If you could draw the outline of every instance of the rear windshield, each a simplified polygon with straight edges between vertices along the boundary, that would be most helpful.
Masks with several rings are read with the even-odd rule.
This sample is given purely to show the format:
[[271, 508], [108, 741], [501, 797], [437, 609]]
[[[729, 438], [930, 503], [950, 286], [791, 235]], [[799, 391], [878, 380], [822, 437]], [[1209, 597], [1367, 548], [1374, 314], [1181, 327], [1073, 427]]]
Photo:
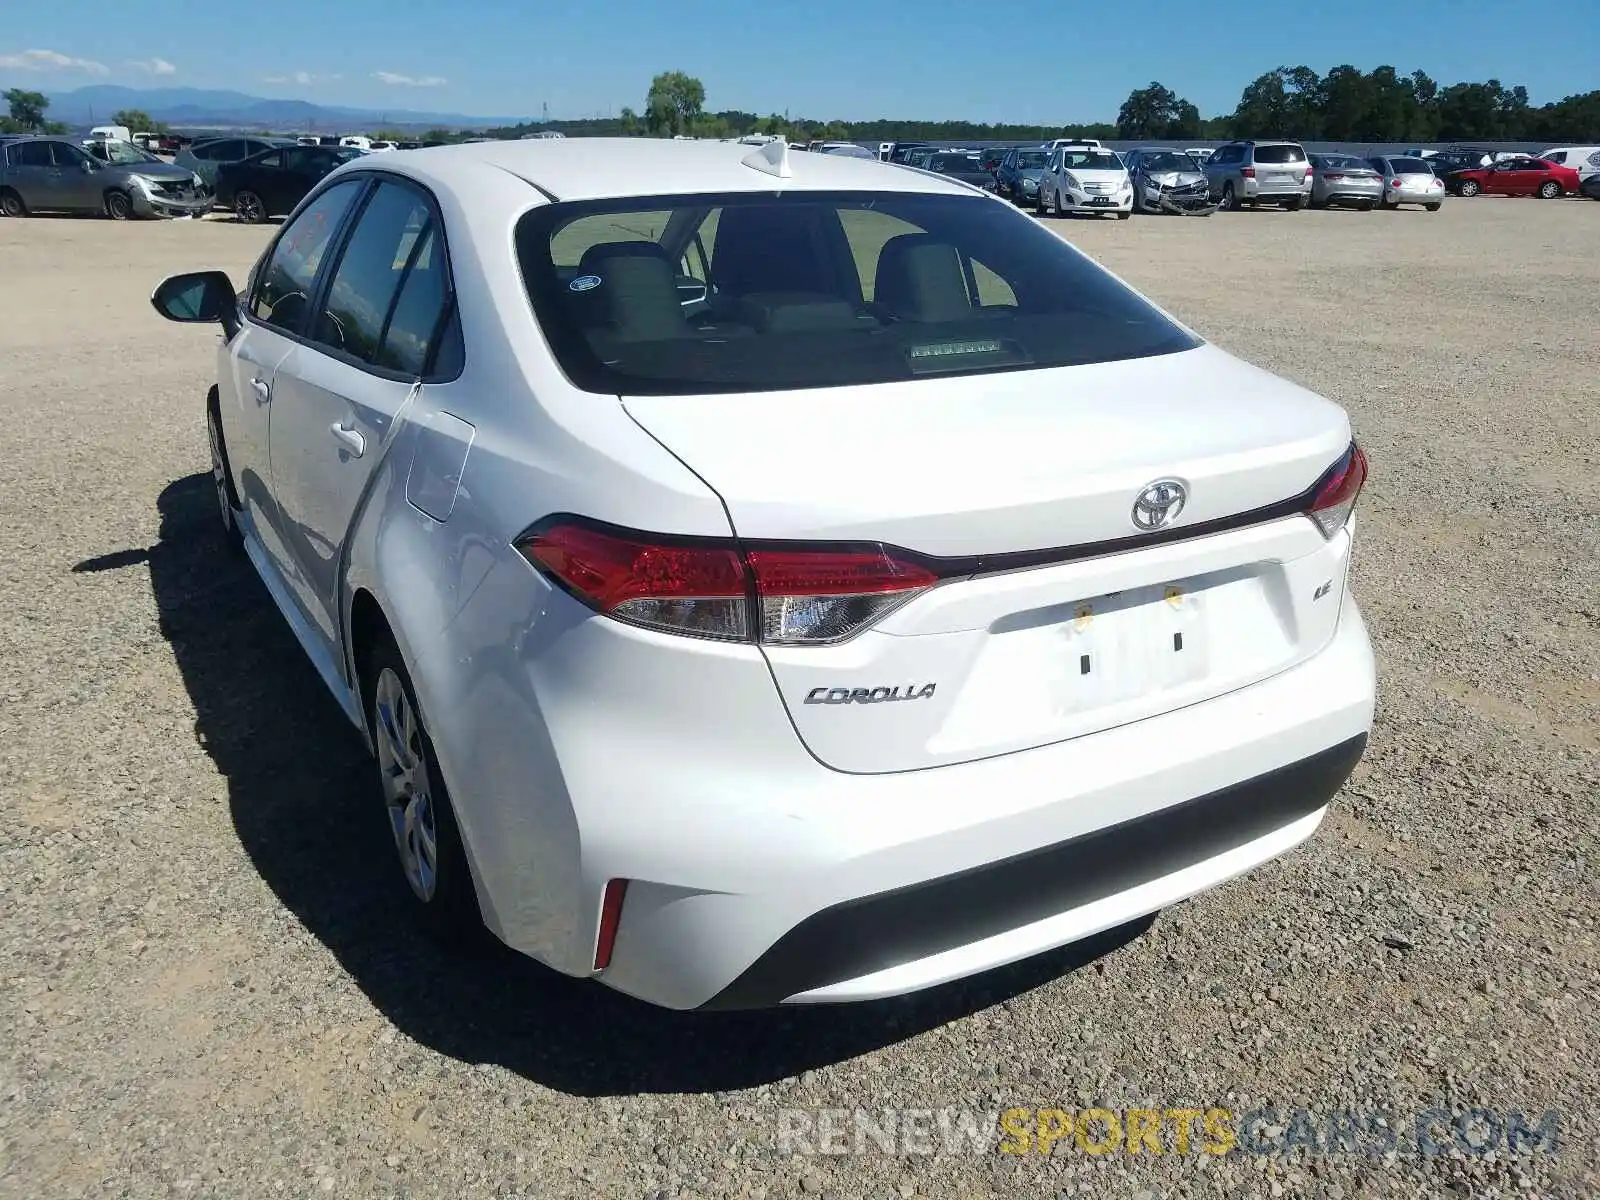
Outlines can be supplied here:
[[1347, 170], [1354, 170], [1361, 169], [1370, 170], [1369, 164], [1355, 156], [1335, 154], [1325, 154], [1316, 157], [1315, 161], [1321, 166], [1328, 169]]
[[1019, 169], [1025, 169], [1045, 166], [1048, 160], [1048, 153], [1043, 151], [1019, 152], [1016, 158], [1016, 164]]
[[1297, 145], [1256, 146], [1253, 159], [1258, 163], [1297, 163], [1305, 161], [1304, 151]]
[[1432, 167], [1425, 160], [1413, 158], [1394, 158], [1389, 160], [1391, 168], [1395, 174], [1432, 174]]
[[580, 389], [608, 394], [681, 394], [778, 390], [880, 383], [931, 375], [976, 374], [1119, 360], [1180, 352], [1199, 342], [1039, 224], [991, 198], [900, 193], [765, 192], [552, 204], [531, 210], [516, 227], [517, 255], [533, 306], [564, 372]]
[[978, 157], [961, 153], [936, 155], [930, 162], [934, 169], [941, 172], [974, 172], [982, 169]]

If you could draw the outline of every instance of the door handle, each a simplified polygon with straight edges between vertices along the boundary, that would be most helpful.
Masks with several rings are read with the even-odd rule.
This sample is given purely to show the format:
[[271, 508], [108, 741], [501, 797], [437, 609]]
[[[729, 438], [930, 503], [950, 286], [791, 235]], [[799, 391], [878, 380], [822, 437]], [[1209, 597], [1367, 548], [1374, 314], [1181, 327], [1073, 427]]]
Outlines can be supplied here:
[[258, 403], [267, 403], [271, 397], [271, 390], [268, 382], [258, 377], [253, 377], [250, 381], [251, 387], [255, 393]]
[[341, 423], [336, 422], [329, 426], [329, 431], [336, 440], [354, 457], [360, 458], [364, 454], [365, 442], [364, 436], [360, 432]]

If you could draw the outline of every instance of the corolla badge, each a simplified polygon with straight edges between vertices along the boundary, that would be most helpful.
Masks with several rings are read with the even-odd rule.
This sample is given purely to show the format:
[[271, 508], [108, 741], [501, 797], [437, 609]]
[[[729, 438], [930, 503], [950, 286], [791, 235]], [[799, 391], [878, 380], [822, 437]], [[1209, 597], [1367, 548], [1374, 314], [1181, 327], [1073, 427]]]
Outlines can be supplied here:
[[1131, 516], [1134, 525], [1141, 530], [1150, 531], [1164, 528], [1176, 520], [1187, 502], [1187, 489], [1183, 483], [1174, 479], [1163, 479], [1151, 483], [1141, 490], [1133, 505]]

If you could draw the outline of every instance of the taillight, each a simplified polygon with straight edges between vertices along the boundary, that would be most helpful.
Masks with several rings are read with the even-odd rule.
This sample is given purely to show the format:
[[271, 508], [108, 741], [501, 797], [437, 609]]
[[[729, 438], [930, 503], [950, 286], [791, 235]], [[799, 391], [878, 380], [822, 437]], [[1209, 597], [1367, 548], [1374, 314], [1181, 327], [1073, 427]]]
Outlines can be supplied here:
[[674, 538], [597, 526], [575, 518], [557, 518], [530, 531], [515, 544], [526, 559], [574, 597], [605, 616], [648, 628], [715, 639], [783, 645], [827, 644], [853, 636], [939, 581], [933, 570], [897, 557], [878, 545], [819, 548], [785, 545], [744, 547], [728, 539]]
[[1315, 489], [1307, 513], [1327, 538], [1332, 538], [1349, 520], [1368, 475], [1367, 456], [1353, 441], [1346, 453], [1327, 473]]
[[1254, 178], [1256, 173], [1254, 167], [1250, 166], [1242, 167], [1240, 173], [1243, 178]]
[[750, 549], [745, 555], [753, 575], [761, 617], [760, 641], [776, 644], [800, 644], [838, 641], [871, 624], [939, 581], [937, 576], [926, 568], [896, 559], [880, 548], [841, 552], [779, 549]]
[[731, 546], [705, 541], [663, 543], [576, 523], [553, 524], [518, 541], [517, 549], [532, 563], [578, 599], [603, 614], [640, 626], [726, 640], [749, 640], [750, 632], [747, 576], [739, 554]]

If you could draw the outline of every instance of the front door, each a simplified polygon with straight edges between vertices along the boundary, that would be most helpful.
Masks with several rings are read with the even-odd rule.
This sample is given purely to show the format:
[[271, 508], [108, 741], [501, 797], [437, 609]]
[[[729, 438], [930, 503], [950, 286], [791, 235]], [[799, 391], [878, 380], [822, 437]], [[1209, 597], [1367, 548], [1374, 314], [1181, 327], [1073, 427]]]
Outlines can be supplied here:
[[327, 189], [290, 223], [284, 227], [255, 274], [244, 325], [228, 348], [228, 366], [219, 385], [229, 459], [241, 500], [263, 550], [282, 581], [295, 591], [296, 561], [283, 534], [280, 508], [275, 493], [270, 457], [270, 426], [283, 364], [300, 346], [298, 339], [309, 325], [311, 302], [324, 261], [346, 217], [367, 183], [357, 178]]
[[339, 652], [345, 548], [374, 474], [386, 454], [406, 407], [417, 394], [447, 294], [447, 274], [429, 202], [419, 190], [395, 180], [378, 185], [360, 212], [310, 327], [311, 344], [298, 343], [279, 369], [274, 384], [269, 438], [274, 487], [284, 539], [297, 565], [299, 597], [334, 662], [343, 660]]
[[56, 173], [54, 185], [60, 198], [52, 206], [81, 211], [98, 212], [104, 209], [104, 193], [106, 177], [99, 162], [82, 150], [65, 142], [52, 142], [51, 146]]

